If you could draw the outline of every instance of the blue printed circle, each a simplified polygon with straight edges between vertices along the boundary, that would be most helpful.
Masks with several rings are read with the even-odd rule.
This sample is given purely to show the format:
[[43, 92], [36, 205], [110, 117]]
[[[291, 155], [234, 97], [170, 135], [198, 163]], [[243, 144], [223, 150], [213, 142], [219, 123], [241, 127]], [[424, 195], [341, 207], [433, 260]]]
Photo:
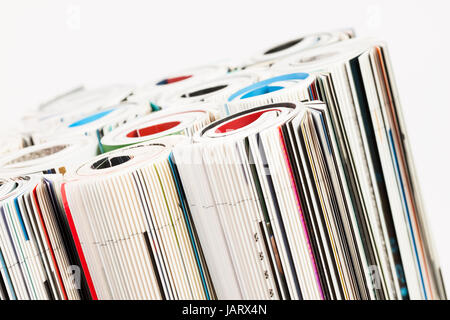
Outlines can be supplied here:
[[272, 86], [271, 84], [278, 82], [284, 81], [295, 80], [304, 80], [309, 77], [309, 73], [290, 73], [292, 74], [287, 74], [270, 78], [256, 83], [248, 86], [238, 91], [231, 95], [228, 99], [229, 102], [239, 97], [240, 95], [240, 99], [244, 99], [261, 95], [277, 91], [285, 88], [281, 86]]
[[70, 124], [68, 127], [70, 128], [77, 127], [89, 124], [90, 123], [102, 118], [110, 113], [116, 109], [110, 109], [108, 110], [102, 111], [88, 116]]

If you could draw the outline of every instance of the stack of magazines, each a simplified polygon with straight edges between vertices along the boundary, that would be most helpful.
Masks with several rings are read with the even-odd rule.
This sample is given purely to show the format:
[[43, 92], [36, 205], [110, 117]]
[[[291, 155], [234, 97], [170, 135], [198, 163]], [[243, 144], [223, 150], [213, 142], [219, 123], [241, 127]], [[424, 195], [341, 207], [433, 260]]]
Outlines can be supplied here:
[[378, 40], [355, 37], [351, 29], [306, 35], [274, 46], [245, 59], [187, 69], [158, 78], [140, 87], [116, 84], [100, 88], [77, 88], [50, 100], [23, 117], [22, 129], [3, 137], [0, 161], [0, 297], [4, 299], [241, 299], [374, 300], [447, 299], [441, 273], [418, 184], [387, 46]]

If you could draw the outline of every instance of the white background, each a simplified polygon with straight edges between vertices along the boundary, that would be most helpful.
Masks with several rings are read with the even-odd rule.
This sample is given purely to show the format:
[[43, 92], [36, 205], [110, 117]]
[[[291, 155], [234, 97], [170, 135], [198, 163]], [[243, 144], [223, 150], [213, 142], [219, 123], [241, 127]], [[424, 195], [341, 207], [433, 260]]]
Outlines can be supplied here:
[[450, 112], [449, 100], [450, 88], [448, 78], [450, 73], [449, 36], [450, 22], [448, 1], [301, 1], [254, 1], [248, 0], [206, 1], [136, 1], [18, 0], [0, 0], [0, 109], [1, 129], [14, 127], [21, 114], [57, 94], [81, 84], [93, 86], [111, 83], [144, 83], [166, 73], [225, 58], [243, 58], [261, 49], [304, 33], [349, 27], [353, 27], [359, 36], [375, 36], [388, 42], [420, 182], [431, 226], [447, 286], [450, 290], [450, 218], [449, 205], [450, 157], [449, 148]]

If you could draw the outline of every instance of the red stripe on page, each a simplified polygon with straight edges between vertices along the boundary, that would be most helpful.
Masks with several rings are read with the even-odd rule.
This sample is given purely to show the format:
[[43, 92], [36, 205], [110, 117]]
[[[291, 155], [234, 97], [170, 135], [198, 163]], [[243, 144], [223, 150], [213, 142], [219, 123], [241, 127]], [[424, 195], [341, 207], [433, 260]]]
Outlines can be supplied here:
[[302, 211], [301, 201], [298, 194], [298, 188], [295, 181], [292, 167], [288, 155], [283, 133], [281, 127], [278, 127], [280, 141], [282, 146], [284, 159], [289, 172], [289, 176], [291, 183], [292, 188], [294, 192], [300, 217], [301, 222], [305, 236], [307, 240], [307, 245], [309, 254], [313, 265], [314, 271], [316, 278], [316, 282], [318, 286], [320, 295], [322, 300], [324, 300], [323, 289], [320, 281], [318, 269], [316, 261], [312, 252], [311, 245], [311, 241], [307, 231], [305, 219], [303, 215], [303, 209]]
[[79, 257], [80, 258], [81, 266], [83, 269], [89, 289], [93, 300], [98, 300], [94, 285], [89, 271], [83, 251], [79, 239], [75, 226], [69, 206], [67, 199], [65, 187], [65, 182], [61, 186], [61, 191], [64, 209], [66, 214], [67, 219], [72, 235]]

